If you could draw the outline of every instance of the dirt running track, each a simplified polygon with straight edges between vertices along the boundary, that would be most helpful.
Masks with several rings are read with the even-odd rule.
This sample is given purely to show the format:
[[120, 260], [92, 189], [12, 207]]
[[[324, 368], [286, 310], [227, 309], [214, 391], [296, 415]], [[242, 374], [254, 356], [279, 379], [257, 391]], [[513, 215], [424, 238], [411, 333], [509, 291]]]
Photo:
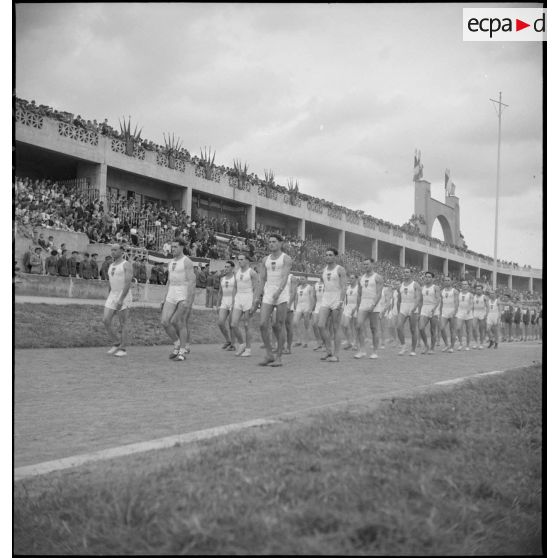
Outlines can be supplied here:
[[399, 393], [407, 393], [438, 382], [494, 370], [503, 370], [531, 364], [542, 359], [542, 345], [534, 343], [503, 343], [498, 350], [488, 350], [399, 357], [394, 349], [382, 350], [378, 360], [354, 360], [350, 352], [343, 352], [340, 363], [321, 363], [318, 358], [323, 354], [296, 347], [294, 354], [285, 356], [283, 368], [259, 367], [263, 350], [255, 349], [252, 358], [239, 358], [215, 345], [194, 345], [187, 362], [175, 363], [168, 360], [169, 347], [132, 347], [126, 358], [118, 359], [105, 354], [106, 348], [19, 350], [15, 351], [14, 466], [18, 467], [133, 443], [255, 419], [306, 411], [326, 406], [368, 399], [381, 399]]

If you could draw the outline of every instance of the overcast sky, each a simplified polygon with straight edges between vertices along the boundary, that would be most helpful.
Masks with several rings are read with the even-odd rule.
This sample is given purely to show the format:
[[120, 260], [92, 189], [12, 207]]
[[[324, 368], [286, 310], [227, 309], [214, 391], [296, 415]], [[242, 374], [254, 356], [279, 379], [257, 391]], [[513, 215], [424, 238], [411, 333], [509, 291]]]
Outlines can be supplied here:
[[[502, 119], [502, 173], [499, 258], [540, 267], [542, 262], [542, 43], [516, 42], [462, 42], [462, 8], [473, 4], [300, 5], [178, 4], [28, 4], [16, 6], [16, 95], [91, 119], [107, 119], [116, 128], [120, 117], [129, 115], [143, 130], [142, 136], [163, 145], [163, 131], [177, 134], [192, 154], [198, 154], [201, 146], [216, 148], [216, 163], [232, 166], [234, 157], [247, 162], [250, 170], [263, 178], [264, 168], [273, 169], [278, 182], [284, 185], [289, 177], [297, 178], [302, 191], [402, 225], [413, 213], [412, 161], [415, 147], [421, 149], [425, 178], [432, 183], [432, 196], [443, 200], [444, 168], [450, 168], [461, 207], [461, 228], [470, 249], [490, 255], [493, 251], [497, 138], [497, 114], [489, 100], [502, 92], [507, 108]], [[500, 7], [528, 6], [524, 4], [493, 4]]]

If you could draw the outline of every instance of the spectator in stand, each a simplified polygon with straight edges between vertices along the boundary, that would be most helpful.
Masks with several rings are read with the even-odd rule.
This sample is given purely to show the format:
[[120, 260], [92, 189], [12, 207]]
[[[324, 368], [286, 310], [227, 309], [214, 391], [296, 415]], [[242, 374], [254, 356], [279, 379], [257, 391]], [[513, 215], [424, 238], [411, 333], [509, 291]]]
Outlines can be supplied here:
[[78, 259], [79, 252], [75, 251], [72, 251], [71, 256], [68, 262], [69, 273], [71, 277], [75, 277], [80, 278], [80, 263]]
[[29, 263], [30, 269], [29, 273], [34, 274], [44, 274], [44, 261], [41, 253], [43, 248], [39, 247], [36, 247], [33, 254], [31, 255]]
[[52, 250], [49, 256], [46, 258], [45, 263], [46, 274], [52, 276], [58, 276], [58, 253], [56, 250]]
[[[207, 283], [207, 279], [208, 275], [207, 270], [205, 264], [200, 264], [200, 269], [199, 273], [197, 277], [197, 282], [196, 286], [199, 288], [206, 289]], [[207, 299], [207, 294], [206, 297]]]
[[37, 243], [42, 249], [47, 250], [48, 250], [47, 242], [44, 238], [44, 234], [42, 233], [40, 233], [38, 239], [37, 238]]
[[92, 278], [92, 268], [91, 263], [89, 257], [91, 256], [86, 251], [83, 255], [83, 258], [80, 264], [79, 270], [79, 274], [81, 278], [88, 280]]
[[54, 242], [54, 238], [51, 234], [48, 238], [47, 245], [47, 249], [50, 253], [52, 250], [56, 250], [56, 248]]
[[60, 256], [58, 260], [58, 275], [64, 277], [69, 277], [69, 260], [67, 256], [67, 250], [63, 249]]
[[106, 256], [104, 261], [101, 266], [100, 272], [99, 272], [101, 280], [108, 280], [108, 270], [113, 260], [111, 255], [107, 255], [109, 256]]
[[99, 269], [97, 259], [96, 259], [98, 255], [97, 253], [93, 253], [91, 256], [90, 265], [91, 263], [91, 271], [92, 279], [99, 279]]

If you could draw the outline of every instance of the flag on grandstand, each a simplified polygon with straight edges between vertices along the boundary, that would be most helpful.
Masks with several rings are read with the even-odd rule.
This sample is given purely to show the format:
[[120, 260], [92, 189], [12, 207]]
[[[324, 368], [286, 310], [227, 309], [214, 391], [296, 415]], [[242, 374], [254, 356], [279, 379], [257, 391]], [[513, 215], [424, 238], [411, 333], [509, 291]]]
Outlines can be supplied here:
[[421, 156], [421, 152], [416, 150], [415, 151], [414, 160], [414, 164], [413, 181], [416, 181], [415, 182], [419, 180], [423, 177], [423, 165], [422, 165], [420, 160]]
[[450, 176], [450, 171], [449, 169], [445, 169], [445, 188], [446, 196], [454, 196], [455, 194], [455, 185], [451, 179]]

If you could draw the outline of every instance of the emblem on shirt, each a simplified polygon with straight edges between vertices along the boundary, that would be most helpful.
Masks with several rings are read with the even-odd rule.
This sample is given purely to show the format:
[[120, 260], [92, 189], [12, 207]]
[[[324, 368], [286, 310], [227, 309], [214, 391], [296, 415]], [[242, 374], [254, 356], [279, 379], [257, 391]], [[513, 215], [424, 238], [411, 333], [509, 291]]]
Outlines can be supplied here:
[[331, 273], [327, 273], [327, 280], [330, 281], [331, 279]]
[[365, 280], [365, 287], [368, 287], [369, 281], [370, 280]]

